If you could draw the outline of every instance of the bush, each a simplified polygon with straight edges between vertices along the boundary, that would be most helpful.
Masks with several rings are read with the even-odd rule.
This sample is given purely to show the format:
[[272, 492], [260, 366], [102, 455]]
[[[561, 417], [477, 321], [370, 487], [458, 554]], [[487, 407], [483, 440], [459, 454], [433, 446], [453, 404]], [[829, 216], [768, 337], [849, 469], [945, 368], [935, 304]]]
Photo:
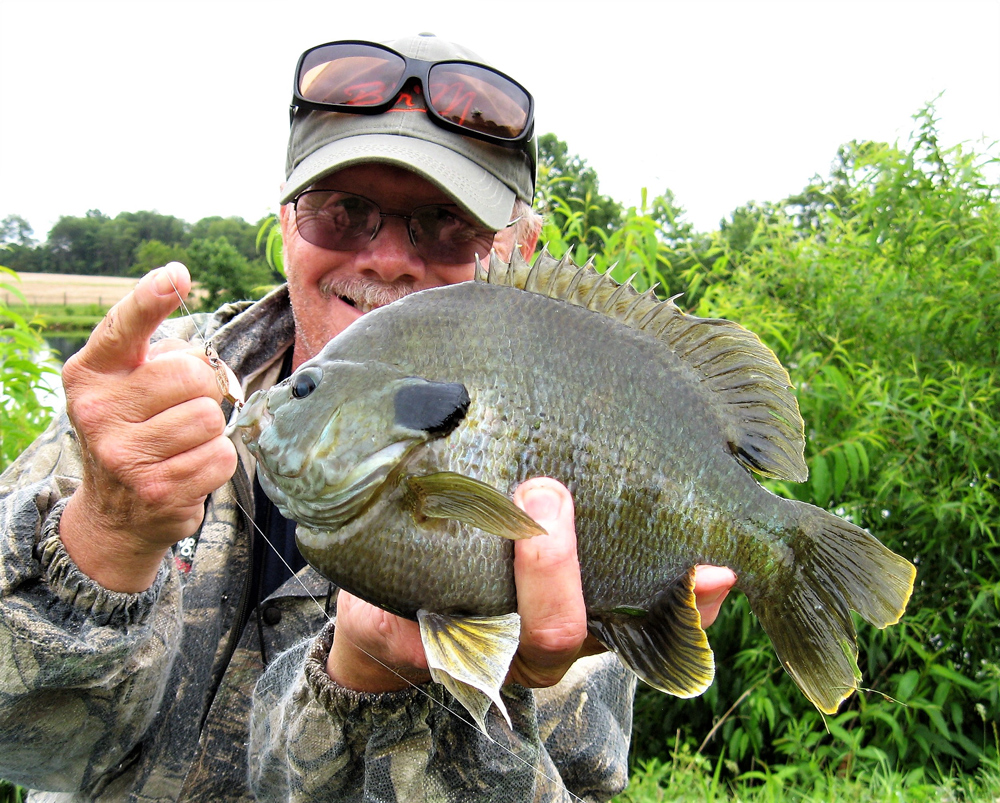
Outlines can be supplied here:
[[[41, 324], [38, 320], [25, 318], [0, 301], [0, 471], [25, 449], [46, 426], [51, 416], [52, 408], [46, 401], [46, 391], [57, 384], [58, 370], [40, 359], [45, 350], [45, 343], [41, 335]], [[16, 285], [17, 273], [0, 266], [0, 289], [14, 294], [24, 300]]]
[[678, 733], [710, 755], [727, 760], [733, 773], [776, 764], [796, 765], [799, 776], [830, 770], [873, 772], [885, 762], [904, 774], [971, 769], [997, 759], [993, 724], [1000, 718], [1000, 381], [1000, 213], [996, 187], [983, 180], [982, 167], [997, 160], [939, 145], [932, 108], [917, 114], [917, 128], [906, 148], [875, 143], [853, 144], [844, 153], [847, 168], [829, 185], [814, 184], [810, 216], [792, 205], [760, 217], [752, 246], [738, 252], [717, 232], [715, 270], [725, 267], [725, 281], [714, 281], [704, 265], [687, 274], [698, 291], [696, 314], [732, 318], [760, 334], [790, 370], [807, 428], [810, 480], [805, 484], [767, 483], [774, 490], [835, 511], [864, 527], [918, 565], [917, 585], [902, 623], [881, 632], [859, 623], [861, 664], [868, 690], [849, 700], [835, 717], [822, 718], [781, 671], [765, 634], [753, 623], [744, 600], [732, 600], [709, 635], [720, 665], [715, 685], [699, 700], [681, 704], [647, 691], [638, 695], [636, 723], [636, 756], [666, 756]]

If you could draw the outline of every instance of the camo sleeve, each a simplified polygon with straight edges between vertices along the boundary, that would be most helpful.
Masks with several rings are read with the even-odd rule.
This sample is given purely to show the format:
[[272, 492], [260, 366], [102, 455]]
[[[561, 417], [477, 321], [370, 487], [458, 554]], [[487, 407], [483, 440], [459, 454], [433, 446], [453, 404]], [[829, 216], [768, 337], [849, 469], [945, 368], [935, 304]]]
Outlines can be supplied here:
[[[305, 800], [490, 801], [606, 801], [626, 786], [633, 683], [615, 659], [584, 659], [564, 682], [542, 696], [516, 685], [502, 691], [514, 727], [512, 731], [498, 715], [487, 717], [492, 740], [484, 736], [444, 688], [434, 683], [389, 694], [365, 694], [344, 689], [331, 682], [324, 668], [333, 638], [333, 626], [327, 626], [317, 639], [288, 651], [269, 666], [254, 692], [249, 751], [250, 787], [259, 799]], [[567, 716], [565, 726], [552, 719]]]
[[87, 789], [110, 768], [120, 763], [136, 744], [157, 710], [180, 634], [180, 590], [175, 571], [166, 560], [152, 588], [140, 594], [111, 593], [85, 576], [73, 563], [58, 537], [59, 516], [80, 478], [80, 455], [65, 413], [0, 477], [0, 776], [30, 787], [60, 791]]

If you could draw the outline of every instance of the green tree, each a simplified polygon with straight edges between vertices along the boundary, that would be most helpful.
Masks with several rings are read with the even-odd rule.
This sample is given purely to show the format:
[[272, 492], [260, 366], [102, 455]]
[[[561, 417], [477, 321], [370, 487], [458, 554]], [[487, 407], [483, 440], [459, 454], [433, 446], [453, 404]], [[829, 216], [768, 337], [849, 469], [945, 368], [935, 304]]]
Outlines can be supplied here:
[[15, 245], [23, 247], [33, 247], [36, 243], [33, 236], [34, 232], [27, 220], [17, 214], [10, 214], [0, 222], [0, 245]]
[[122, 239], [139, 243], [151, 240], [157, 240], [168, 245], [179, 245], [184, 242], [189, 228], [188, 224], [176, 217], [149, 211], [123, 212], [116, 216], [112, 222], [112, 227], [120, 231]]
[[137, 243], [132, 239], [123, 237], [123, 232], [115, 230], [109, 217], [97, 210], [89, 210], [84, 217], [62, 216], [49, 232], [47, 247], [50, 265], [53, 272], [76, 274], [115, 275], [125, 275], [131, 261], [131, 253]]
[[141, 276], [156, 268], [173, 261], [181, 262], [187, 266], [188, 260], [188, 252], [182, 245], [168, 245], [156, 239], [145, 240], [136, 248], [133, 263], [129, 270], [129, 275], [136, 276]]
[[246, 259], [251, 261], [257, 258], [256, 235], [260, 224], [251, 224], [239, 217], [223, 217], [215, 216], [201, 219], [191, 227], [187, 240], [189, 242], [195, 239], [216, 240], [221, 237], [225, 237], [230, 244]]
[[193, 240], [187, 249], [188, 264], [193, 280], [197, 282], [204, 295], [200, 305], [202, 309], [210, 310], [227, 301], [258, 298], [268, 289], [271, 282], [271, 271], [260, 261], [250, 262], [233, 247], [224, 236], [214, 240], [200, 239]]
[[555, 228], [559, 230], [571, 249], [584, 242], [591, 252], [602, 249], [606, 238], [619, 228], [622, 222], [622, 205], [600, 192], [596, 171], [580, 156], [570, 154], [567, 145], [551, 133], [539, 137], [538, 189], [536, 193], [536, 206], [540, 212], [548, 217]]
[[0, 246], [3, 250], [3, 258], [6, 264], [13, 270], [23, 272], [38, 272], [42, 270], [43, 264], [43, 255], [34, 238], [34, 232], [27, 220], [20, 216], [12, 214], [0, 221]]

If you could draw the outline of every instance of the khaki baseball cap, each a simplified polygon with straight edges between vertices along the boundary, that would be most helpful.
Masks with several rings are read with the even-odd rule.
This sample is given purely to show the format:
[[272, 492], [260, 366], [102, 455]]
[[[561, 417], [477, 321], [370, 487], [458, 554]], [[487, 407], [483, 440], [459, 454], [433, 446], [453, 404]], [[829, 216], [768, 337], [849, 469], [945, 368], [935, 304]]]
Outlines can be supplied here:
[[[382, 163], [402, 167], [420, 175], [454, 198], [457, 203], [486, 227], [499, 231], [509, 223], [515, 198], [533, 201], [537, 158], [537, 143], [534, 135], [518, 148], [489, 143], [444, 129], [431, 120], [419, 95], [407, 96], [410, 105], [403, 109], [398, 102], [392, 113], [360, 114], [297, 109], [293, 115], [286, 158], [286, 179], [280, 198], [282, 205], [329, 174], [360, 163]], [[382, 43], [406, 56], [427, 61], [463, 60], [490, 65], [474, 52], [428, 33]]]

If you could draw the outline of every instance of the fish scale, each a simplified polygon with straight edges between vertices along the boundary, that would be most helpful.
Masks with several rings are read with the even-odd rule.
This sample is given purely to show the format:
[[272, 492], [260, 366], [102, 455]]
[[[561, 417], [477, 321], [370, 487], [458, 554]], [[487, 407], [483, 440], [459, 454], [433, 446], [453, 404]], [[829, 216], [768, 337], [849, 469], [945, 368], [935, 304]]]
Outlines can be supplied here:
[[258, 463], [262, 486], [285, 515], [298, 521], [297, 540], [305, 559], [340, 587], [420, 624], [434, 678], [445, 684], [481, 723], [492, 703], [505, 715], [498, 692], [518, 635], [511, 541], [542, 531], [509, 501], [516, 485], [531, 476], [550, 475], [564, 482], [574, 496], [581, 573], [590, 631], [644, 681], [681, 697], [700, 693], [711, 683], [715, 665], [692, 594], [696, 563], [731, 566], [787, 670], [818, 708], [831, 713], [858, 685], [856, 638], [850, 608], [880, 628], [900, 619], [912, 589], [915, 568], [866, 532], [820, 509], [768, 493], [750, 472], [797, 482], [806, 479], [803, 425], [786, 371], [756, 336], [732, 322], [698, 318], [584, 267], [543, 254], [534, 263], [493, 261], [471, 282], [423, 291], [364, 315], [283, 383], [250, 398], [236, 423]]

